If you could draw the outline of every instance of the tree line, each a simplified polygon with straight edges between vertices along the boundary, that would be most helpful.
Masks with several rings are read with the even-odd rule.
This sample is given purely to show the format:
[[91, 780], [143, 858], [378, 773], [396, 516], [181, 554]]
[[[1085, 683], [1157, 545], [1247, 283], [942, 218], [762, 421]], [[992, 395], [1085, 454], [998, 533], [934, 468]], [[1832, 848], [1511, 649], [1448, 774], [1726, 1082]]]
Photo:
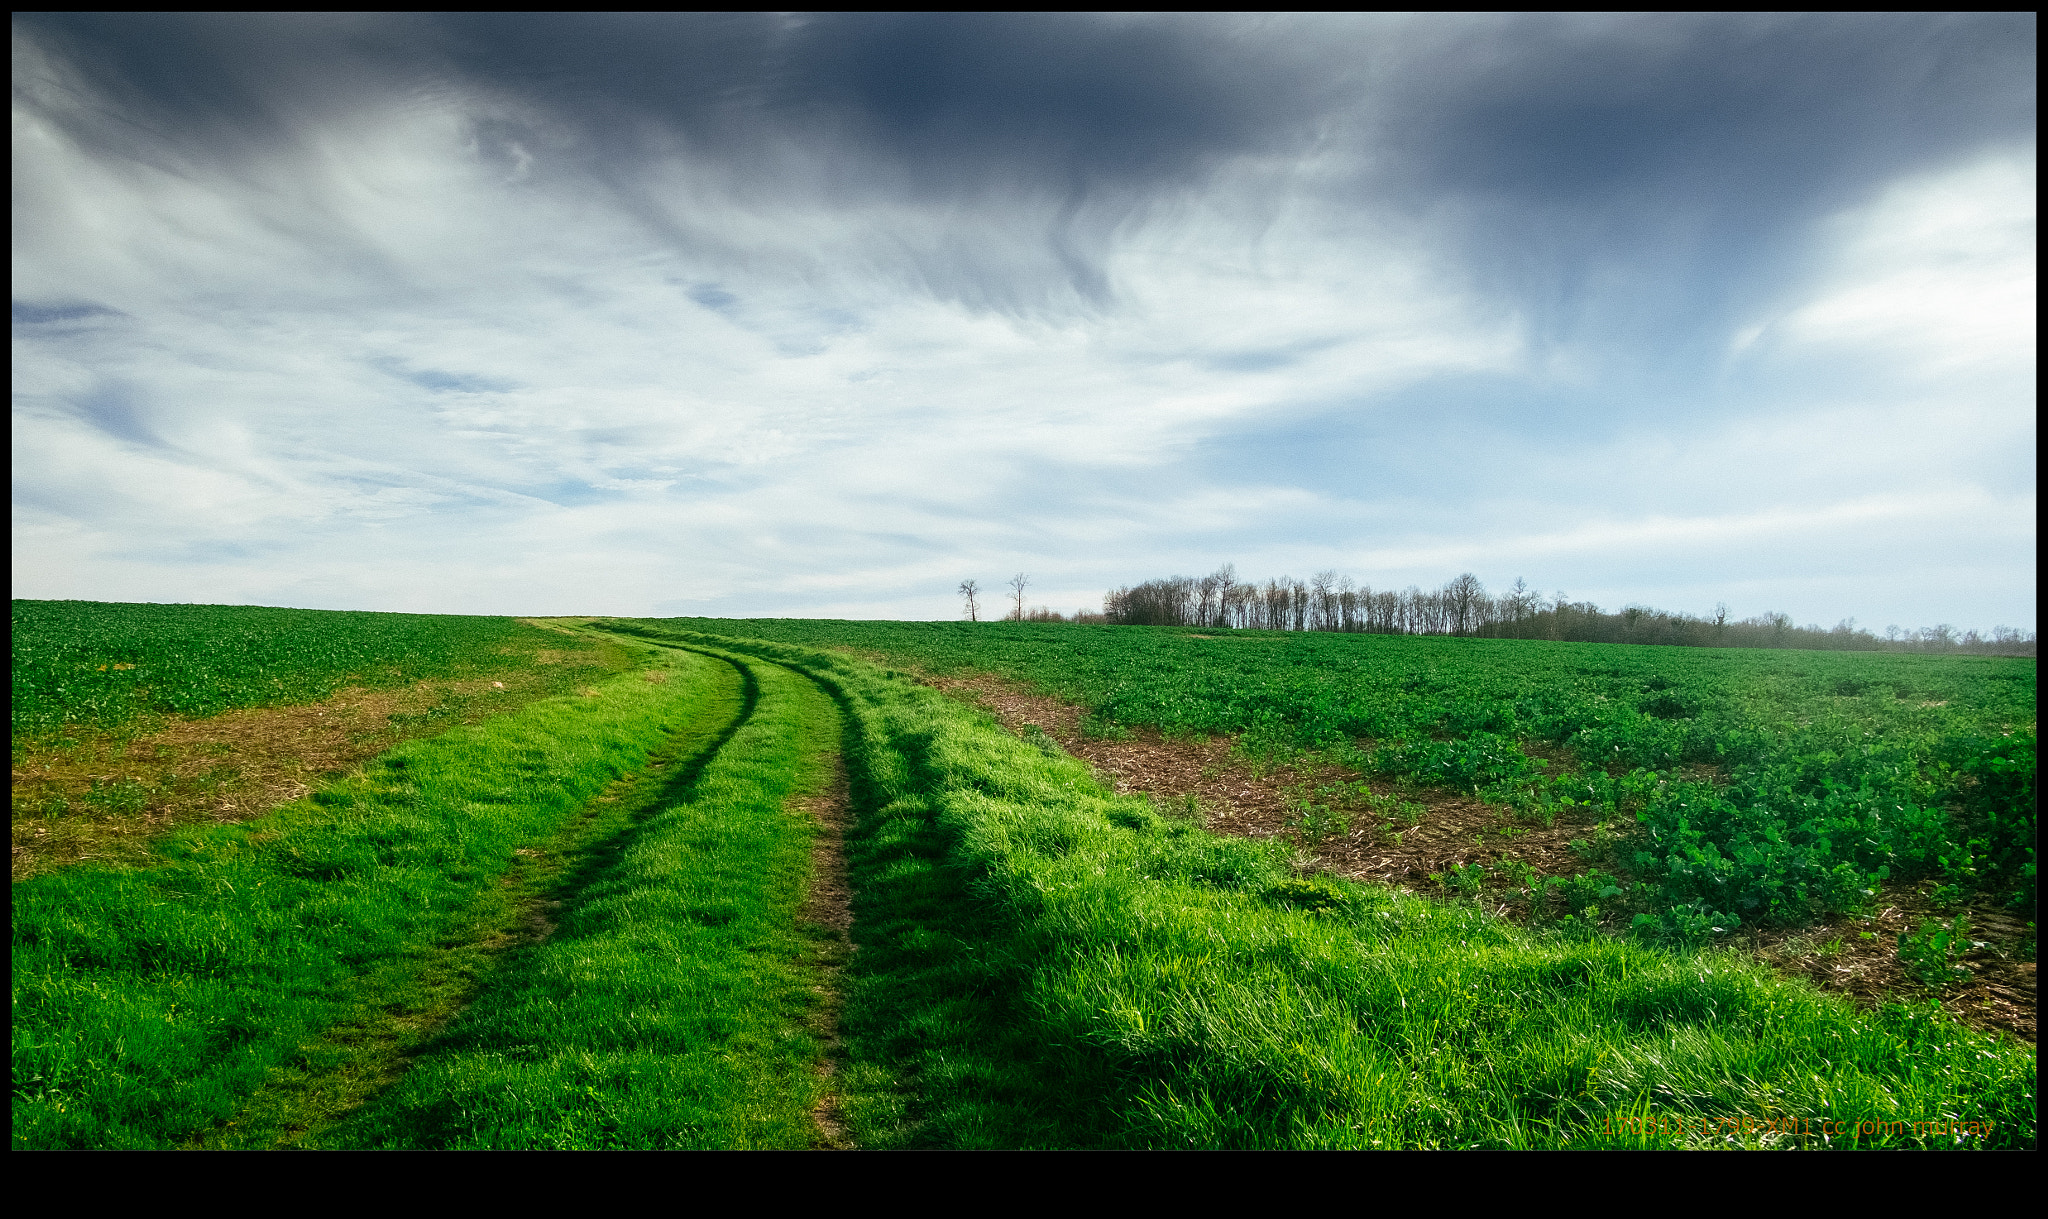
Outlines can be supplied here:
[[1472, 573], [1461, 574], [1437, 589], [1376, 589], [1330, 570], [1304, 581], [1284, 576], [1260, 582], [1240, 580], [1229, 563], [1207, 576], [1154, 579], [1106, 593], [1103, 620], [1112, 624], [1431, 635], [1679, 645], [2035, 655], [2035, 632], [1997, 626], [1987, 634], [1946, 625], [1913, 629], [1889, 625], [1881, 637], [1848, 618], [1830, 628], [1794, 624], [1789, 615], [1773, 612], [1731, 622], [1725, 603], [1710, 618], [1631, 605], [1611, 614], [1588, 602], [1573, 602], [1561, 591], [1545, 597], [1518, 578], [1512, 588], [1493, 596]]

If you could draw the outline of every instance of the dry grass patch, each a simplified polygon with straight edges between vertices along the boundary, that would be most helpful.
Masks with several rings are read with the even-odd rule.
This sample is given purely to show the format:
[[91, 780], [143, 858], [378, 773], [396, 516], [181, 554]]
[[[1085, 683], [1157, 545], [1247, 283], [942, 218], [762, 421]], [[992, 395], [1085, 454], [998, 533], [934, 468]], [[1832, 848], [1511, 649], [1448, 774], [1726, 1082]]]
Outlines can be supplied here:
[[114, 732], [75, 730], [17, 746], [12, 765], [11, 872], [15, 882], [82, 861], [131, 865], [147, 857], [151, 840], [181, 824], [246, 821], [296, 799], [406, 740], [434, 735], [505, 713], [586, 682], [592, 670], [616, 667], [618, 648], [545, 651], [531, 655], [529, 668], [510, 661], [503, 671], [478, 679], [423, 681], [403, 689], [368, 690], [352, 686], [317, 704], [230, 711], [207, 719], [153, 718]]

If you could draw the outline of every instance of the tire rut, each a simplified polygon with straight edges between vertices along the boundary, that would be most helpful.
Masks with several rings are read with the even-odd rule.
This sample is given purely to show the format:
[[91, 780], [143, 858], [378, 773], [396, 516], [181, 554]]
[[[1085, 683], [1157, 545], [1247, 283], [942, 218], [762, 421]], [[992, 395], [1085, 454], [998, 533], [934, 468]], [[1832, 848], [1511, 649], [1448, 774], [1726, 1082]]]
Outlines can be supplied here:
[[[834, 1084], [845, 1052], [838, 1030], [845, 999], [843, 973], [857, 948], [852, 936], [854, 918], [844, 839], [850, 827], [850, 785], [842, 748], [834, 747], [830, 756], [831, 776], [824, 790], [792, 800], [791, 810], [809, 815], [818, 829], [812, 851], [812, 876], [800, 922], [816, 929], [818, 947], [811, 963], [820, 976], [813, 990], [820, 1002], [807, 1024], [825, 1049], [816, 1067], [826, 1091], [810, 1112], [818, 1130], [816, 1149], [851, 1150], [856, 1146], [841, 1108], [841, 1098]], [[747, 663], [772, 664], [810, 683], [830, 700], [844, 730], [847, 712], [831, 689], [798, 666], [752, 658]], [[747, 665], [719, 652], [684, 644], [643, 638], [642, 642], [726, 661], [747, 672]]]
[[[400, 978], [377, 979], [348, 1014], [303, 1046], [298, 1059], [314, 1064], [312, 1071], [283, 1070], [249, 1097], [234, 1116], [187, 1141], [185, 1149], [306, 1148], [396, 1085], [438, 1034], [462, 1014], [519, 950], [543, 944], [556, 929], [553, 914], [618, 858], [644, 820], [660, 807], [689, 800], [717, 755], [754, 716], [761, 697], [759, 680], [749, 667], [727, 657], [703, 654], [732, 668], [739, 678], [738, 711], [708, 739], [696, 734], [697, 723], [677, 729], [640, 770], [613, 781], [565, 821], [553, 840], [514, 850], [514, 861], [493, 891], [480, 892], [468, 908], [499, 906], [494, 914], [469, 920], [468, 936], [413, 953]], [[377, 995], [378, 990], [420, 989], [423, 981], [429, 1001], [421, 1003]], [[320, 1115], [312, 1121], [277, 1120], [275, 1110], [316, 1107]], [[311, 1106], [291, 1104], [311, 1095]]]
[[810, 814], [818, 828], [813, 846], [811, 888], [800, 918], [821, 931], [821, 944], [813, 964], [820, 977], [814, 989], [821, 999], [810, 1025], [825, 1049], [817, 1068], [827, 1092], [812, 1109], [822, 1148], [845, 1150], [854, 1146], [835, 1083], [844, 1048], [839, 1038], [839, 1024], [844, 1002], [843, 972], [856, 948], [851, 937], [853, 919], [851, 890], [844, 847], [845, 833], [849, 827], [850, 789], [842, 755], [835, 751], [832, 760], [832, 779], [826, 791], [798, 802], [798, 808]]

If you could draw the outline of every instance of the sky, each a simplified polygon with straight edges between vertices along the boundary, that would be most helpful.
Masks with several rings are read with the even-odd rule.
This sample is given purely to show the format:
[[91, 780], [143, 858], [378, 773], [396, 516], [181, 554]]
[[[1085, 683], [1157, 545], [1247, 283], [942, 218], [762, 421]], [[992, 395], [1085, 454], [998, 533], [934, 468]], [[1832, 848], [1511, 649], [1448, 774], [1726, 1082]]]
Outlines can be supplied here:
[[1518, 579], [1577, 601], [1868, 625], [2035, 626], [2035, 17], [2031, 14], [1445, 16], [17, 14], [13, 20], [13, 595], [463, 613], [958, 618], [962, 579], [992, 591], [1024, 572], [1031, 605], [1097, 609], [1107, 588], [1234, 563], [1245, 578], [1337, 570], [1375, 588], [1433, 587], [1467, 570], [1498, 591]]

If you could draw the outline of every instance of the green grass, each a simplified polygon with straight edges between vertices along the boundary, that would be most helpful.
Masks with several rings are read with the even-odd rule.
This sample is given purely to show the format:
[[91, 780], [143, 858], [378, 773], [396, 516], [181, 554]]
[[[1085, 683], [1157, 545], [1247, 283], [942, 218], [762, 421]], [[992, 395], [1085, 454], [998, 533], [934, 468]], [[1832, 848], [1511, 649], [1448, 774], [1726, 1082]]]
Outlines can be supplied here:
[[[255, 822], [174, 833], [145, 867], [79, 866], [14, 886], [14, 1147], [801, 1147], [819, 1144], [820, 1060], [836, 1057], [838, 1106], [855, 1144], [870, 1147], [1474, 1147], [1759, 1146], [2031, 1147], [2036, 1141], [2033, 1047], [1965, 1029], [1930, 1008], [1863, 1011], [1726, 954], [1509, 924], [1474, 907], [1298, 875], [1284, 843], [1224, 838], [1104, 789], [1081, 764], [892, 671], [805, 646], [640, 623], [615, 632], [667, 650], [670, 682], [634, 676], [392, 751], [364, 774]], [[823, 783], [835, 744], [845, 755], [856, 820], [847, 842], [856, 918], [836, 1051], [827, 1042], [833, 938], [799, 923], [814, 829], [788, 802]], [[1769, 749], [1818, 695], [1768, 684], [1739, 686], [1794, 719], [1747, 719]], [[1445, 700], [1401, 711], [1414, 668], [1364, 709], [1445, 728]], [[1319, 689], [1313, 666], [1265, 671], [1268, 693]], [[2003, 703], [1981, 683], [1956, 722], [1974, 731]], [[1463, 691], [1473, 670], [1445, 662], [1435, 681]], [[542, 909], [557, 927], [538, 941], [517, 931]], [[1603, 711], [1573, 733], [1636, 723]], [[1287, 720], [1268, 739], [1313, 744]]]
[[571, 897], [553, 936], [516, 956], [454, 1025], [419, 1057], [399, 1085], [322, 1140], [327, 1146], [419, 1148], [805, 1148], [820, 1142], [811, 1111], [823, 1095], [817, 961], [824, 945], [797, 922], [809, 874], [813, 821], [788, 809], [792, 796], [823, 786], [840, 731], [834, 706], [808, 679], [780, 666], [747, 659], [751, 713], [722, 748], [643, 794], [629, 827]]
[[[1631, 828], [1619, 858], [1638, 884], [1625, 901], [1645, 933], [1683, 941], [1741, 927], [1796, 924], [1861, 907], [1885, 880], [1927, 879], [2031, 913], [2036, 900], [2036, 665], [2031, 659], [1639, 646], [1420, 637], [1051, 625], [667, 619], [673, 627], [883, 653], [936, 672], [990, 670], [1090, 707], [1098, 731], [1148, 725], [1169, 733], [1239, 733], [1247, 750], [1280, 753], [1309, 750], [1357, 771], [1456, 789], [1538, 818], [1589, 810]], [[1561, 748], [1577, 765], [1554, 768], [1521, 747], [1525, 741]]]
[[645, 622], [641, 635], [717, 644], [802, 668], [833, 690], [855, 727], [847, 753], [860, 825], [849, 842], [859, 921], [845, 1017], [845, 1111], [862, 1146], [1051, 1147], [2033, 1146], [2036, 1071], [2032, 1047], [1965, 1029], [1932, 1010], [1892, 1007], [1871, 1014], [1730, 956], [1520, 928], [1467, 907], [1293, 874], [1280, 844], [1219, 838], [1103, 790], [1076, 760], [1050, 755], [900, 675], [795, 645], [720, 639]]
[[11, 606], [11, 730], [17, 746], [70, 725], [106, 731], [152, 713], [205, 717], [235, 708], [319, 702], [347, 684], [381, 689], [427, 678], [468, 677], [562, 644], [562, 638], [504, 617], [325, 611], [243, 606], [133, 604], [15, 599]]
[[[88, 859], [133, 863], [147, 858], [152, 841], [178, 825], [267, 811], [281, 800], [278, 789], [301, 776], [324, 782], [402, 743], [511, 713], [533, 701], [574, 692], [636, 666], [635, 656], [619, 646], [502, 619], [449, 619], [422, 626], [402, 616], [238, 609], [199, 619], [237, 627], [244, 635], [194, 633], [192, 608], [56, 603], [77, 618], [83, 637], [62, 636], [63, 615], [28, 614], [29, 628], [15, 636], [17, 685], [32, 685], [67, 666], [35, 668], [53, 655], [71, 655], [70, 669], [99, 681], [146, 675], [152, 686], [95, 685], [66, 679], [39, 711], [18, 699], [12, 798], [13, 876], [18, 881]], [[407, 663], [362, 672], [361, 655], [299, 657], [306, 670], [213, 693], [245, 702], [340, 695], [325, 703], [279, 706], [181, 724], [150, 708], [159, 697], [196, 693], [192, 681], [229, 674], [249, 656], [275, 654], [316, 636], [331, 644], [351, 634], [372, 653], [379, 618], [394, 618], [399, 638], [381, 649]], [[184, 685], [170, 679], [167, 666], [109, 669], [107, 656], [138, 655], [141, 641], [161, 650], [188, 649]], [[357, 687], [411, 683], [390, 692], [337, 691], [341, 681]], [[124, 622], [123, 631], [87, 632], [94, 617]], [[23, 716], [48, 730], [23, 735]], [[26, 603], [15, 603], [18, 627]]]
[[608, 784], [641, 765], [670, 737], [722, 706], [715, 674], [728, 668], [690, 657], [676, 662], [678, 680], [655, 684], [637, 675], [612, 680], [590, 697], [540, 701], [513, 715], [398, 748], [363, 775], [254, 822], [179, 832], [160, 843], [157, 862], [129, 870], [80, 866], [13, 886], [13, 1145], [18, 1148], [175, 1146], [231, 1119], [277, 1069], [291, 1070], [324, 1030], [355, 1017], [365, 995], [432, 1007], [445, 980], [428, 950], [490, 929], [492, 894], [522, 847], [543, 843]]

